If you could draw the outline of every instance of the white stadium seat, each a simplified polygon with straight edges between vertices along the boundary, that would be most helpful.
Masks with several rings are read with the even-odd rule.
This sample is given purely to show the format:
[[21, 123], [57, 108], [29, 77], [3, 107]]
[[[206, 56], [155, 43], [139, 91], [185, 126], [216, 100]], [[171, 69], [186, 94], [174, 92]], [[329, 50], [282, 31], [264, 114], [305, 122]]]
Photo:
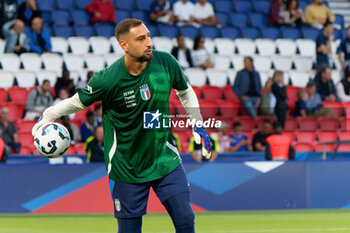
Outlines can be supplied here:
[[6, 44], [5, 40], [1, 39], [0, 40], [0, 54], [4, 53], [5, 51], [5, 46]]
[[34, 86], [35, 85], [36, 77], [35, 73], [31, 71], [21, 70], [17, 72], [16, 72], [15, 76], [19, 87], [27, 88], [28, 89]]
[[342, 77], [342, 75], [340, 71], [338, 70], [332, 70], [331, 73], [331, 78], [335, 85], [341, 81]]
[[231, 57], [231, 61], [233, 65], [233, 68], [237, 71], [238, 71], [244, 68], [244, 57], [242, 56], [238, 56], [234, 55]]
[[272, 61], [270, 57], [261, 56], [257, 56], [253, 58], [253, 61], [255, 69], [260, 72], [263, 71], [268, 71], [270, 70], [272, 65]]
[[261, 83], [262, 87], [265, 87], [266, 81], [272, 77], [269, 75], [269, 72], [259, 72]]
[[173, 43], [171, 39], [166, 37], [153, 37], [152, 39], [153, 45], [156, 50], [163, 51], [169, 53], [171, 53], [171, 51], [173, 47]]
[[89, 42], [86, 38], [82, 37], [72, 37], [68, 38], [68, 43], [70, 47], [73, 54], [78, 55], [83, 55], [89, 53], [90, 46]]
[[227, 85], [227, 72], [219, 70], [209, 69], [205, 71], [208, 78], [209, 82], [210, 85], [219, 87], [223, 87]]
[[110, 43], [112, 46], [114, 53], [118, 54], [119, 55], [124, 55], [124, 52], [120, 46], [118, 42], [114, 36], [112, 36], [112, 38], [111, 36], [109, 40], [110, 42]]
[[276, 52], [276, 45], [274, 41], [270, 39], [256, 39], [255, 41], [257, 49], [258, 49], [259, 55], [264, 56], [271, 56], [275, 54]]
[[77, 84], [78, 84], [79, 79], [80, 77], [80, 73], [76, 71], [70, 71], [70, 77], [76, 85]]
[[229, 69], [228, 71], [227, 69], [227, 75], [230, 83], [232, 86], [236, 77], [237, 71], [234, 69]]
[[87, 70], [98, 71], [105, 68], [105, 60], [103, 56], [91, 54], [88, 54], [87, 56], [86, 54], [84, 58], [87, 66]]
[[279, 70], [282, 71], [287, 72], [292, 69], [292, 58], [285, 56], [277, 56], [272, 59], [273, 61], [274, 66], [275, 70]]
[[313, 59], [314, 58], [310, 57], [297, 56], [294, 58], [294, 62], [296, 70], [300, 71], [309, 72], [311, 69], [312, 71]]
[[57, 74], [55, 72], [51, 71], [48, 71], [43, 70], [36, 72], [36, 76], [38, 80], [40, 86], [44, 80], [48, 80], [50, 81], [50, 85], [53, 86], [55, 85], [57, 78]]
[[194, 42], [191, 38], [185, 37], [185, 44], [188, 49], [192, 50], [193, 48]]
[[214, 69], [219, 70], [226, 70], [230, 68], [230, 62], [231, 64], [230, 57], [225, 55], [219, 55], [215, 54], [213, 55], [214, 59]]
[[94, 54], [103, 55], [103, 54], [110, 53], [111, 49], [111, 45], [108, 39], [104, 37], [90, 37], [89, 40], [90, 46], [91, 44], [92, 51]]
[[63, 57], [66, 68], [70, 71], [76, 71], [80, 72], [84, 67], [84, 58], [82, 56], [70, 54], [65, 54]]
[[62, 37], [51, 37], [52, 51], [55, 52], [61, 53], [63, 54], [68, 52], [69, 45], [66, 39]]
[[200, 68], [187, 68], [185, 71], [185, 73], [189, 82], [192, 86], [201, 87], [205, 85], [206, 83], [206, 75], [205, 71], [204, 71]]
[[235, 45], [234, 41], [228, 38], [216, 38], [214, 41], [214, 43], [217, 49], [218, 53], [218, 54], [223, 55], [229, 55], [229, 56], [235, 53]]
[[276, 41], [276, 45], [278, 49], [280, 55], [283, 56], [294, 56], [296, 53], [296, 44], [293, 40], [289, 39], [277, 39]]
[[316, 55], [316, 45], [315, 41], [314, 41], [310, 39], [297, 39], [296, 42], [297, 47], [301, 56], [312, 57], [314, 58]]
[[236, 39], [235, 42], [235, 44], [238, 50], [238, 53], [242, 56], [254, 56], [256, 51], [256, 46], [254, 41], [250, 39]]
[[61, 73], [63, 68], [63, 60], [62, 56], [59, 55], [54, 53], [45, 53], [41, 55], [41, 58], [45, 68], [45, 70], [52, 71], [54, 71], [58, 73]]
[[107, 65], [108, 66], [109, 66], [119, 59], [122, 56], [114, 53], [107, 53], [109, 54], [105, 54], [104, 57], [105, 61]]
[[42, 64], [42, 60], [39, 54], [35, 53], [22, 53], [20, 56], [20, 58], [22, 62], [24, 69], [28, 71], [33, 71], [35, 72], [41, 70]]
[[19, 57], [15, 54], [8, 53], [0, 55], [0, 59], [3, 71], [17, 72], [19, 70], [21, 62]]
[[6, 89], [11, 87], [12, 85], [13, 87], [14, 79], [14, 74], [12, 72], [4, 71], [0, 70], [0, 88], [2, 88]]
[[290, 71], [289, 74], [289, 76], [292, 82], [293, 86], [305, 88], [307, 84], [310, 79], [309, 73], [308, 72], [294, 71]]
[[205, 38], [204, 48], [210, 53], [213, 54], [215, 51], [215, 45], [213, 40], [209, 38]]

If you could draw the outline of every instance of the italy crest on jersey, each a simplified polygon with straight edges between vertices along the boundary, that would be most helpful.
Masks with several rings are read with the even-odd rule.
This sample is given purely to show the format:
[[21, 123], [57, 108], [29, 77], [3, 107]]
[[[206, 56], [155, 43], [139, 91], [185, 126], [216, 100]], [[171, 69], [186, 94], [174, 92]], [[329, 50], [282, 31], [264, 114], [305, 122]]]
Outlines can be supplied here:
[[150, 99], [151, 95], [149, 88], [147, 84], [143, 85], [140, 88], [140, 92], [142, 100], [146, 101]]

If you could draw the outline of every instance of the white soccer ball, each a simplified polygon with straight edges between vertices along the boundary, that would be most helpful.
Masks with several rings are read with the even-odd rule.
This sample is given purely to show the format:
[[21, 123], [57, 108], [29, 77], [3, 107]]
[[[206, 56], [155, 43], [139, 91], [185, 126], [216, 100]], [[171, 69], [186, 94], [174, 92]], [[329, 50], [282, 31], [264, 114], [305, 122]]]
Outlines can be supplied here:
[[44, 156], [48, 158], [56, 158], [64, 154], [68, 149], [70, 145], [70, 136], [68, 130], [61, 124], [52, 122], [45, 124], [38, 129], [34, 137], [34, 145], [39, 153]]

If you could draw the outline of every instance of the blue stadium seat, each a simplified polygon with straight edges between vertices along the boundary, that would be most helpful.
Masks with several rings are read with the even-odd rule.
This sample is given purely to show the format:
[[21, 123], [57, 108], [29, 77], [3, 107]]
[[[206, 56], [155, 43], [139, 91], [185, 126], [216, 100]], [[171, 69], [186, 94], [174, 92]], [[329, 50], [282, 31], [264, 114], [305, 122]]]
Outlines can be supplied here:
[[150, 11], [150, 7], [153, 1], [154, 0], [136, 0], [136, 3], [137, 9], [141, 10]]
[[175, 26], [168, 25], [164, 24], [158, 24], [158, 29], [160, 36], [164, 37], [173, 38], [177, 37], [179, 33], [178, 28]]
[[299, 1], [299, 9], [300, 7], [303, 11], [304, 12], [306, 7], [311, 3], [307, 1]]
[[75, 35], [78, 36], [82, 37], [89, 38], [93, 36], [94, 36], [94, 31], [93, 27], [88, 25], [83, 25], [85, 26], [76, 26], [74, 27]]
[[36, 2], [39, 9], [39, 10], [44, 11], [53, 11], [55, 8], [55, 0], [37, 0]]
[[57, 8], [60, 10], [66, 10], [71, 11], [74, 7], [75, 1], [71, 0], [56, 0]]
[[52, 12], [52, 20], [54, 24], [54, 25], [59, 26], [65, 26], [69, 25], [70, 21], [70, 14], [68, 11], [58, 10], [57, 10]]
[[270, 6], [270, 2], [272, 1], [252, 1], [254, 10], [257, 12], [264, 13], [264, 14], [268, 14]]
[[159, 34], [157, 26], [153, 25], [147, 25], [147, 27], [150, 32], [151, 37], [159, 36]]
[[121, 10], [119, 9], [115, 11], [116, 19], [116, 24], [117, 24], [123, 20], [130, 17], [129, 11], [125, 10]]
[[84, 10], [77, 10], [72, 12], [72, 16], [74, 24], [74, 25], [79, 26], [85, 26], [90, 24], [90, 15]]
[[333, 30], [334, 40], [341, 39], [341, 30], [335, 29]]
[[239, 38], [240, 34], [239, 30], [237, 28], [233, 27], [228, 27], [224, 28], [221, 28], [221, 33], [222, 37], [234, 39]]
[[179, 28], [180, 34], [184, 36], [185, 37], [191, 38], [193, 41], [199, 34], [199, 30], [196, 28], [192, 26], [182, 26], [180, 27]]
[[259, 38], [260, 34], [260, 33], [259, 29], [251, 27], [247, 28], [243, 28], [241, 29], [241, 33], [243, 38], [248, 38], [254, 40], [258, 38]]
[[261, 29], [262, 37], [268, 39], [276, 40], [276, 39], [280, 38], [280, 30], [278, 28], [274, 27], [266, 27], [268, 28]]
[[221, 26], [221, 27], [225, 27], [228, 26], [228, 19], [229, 19], [227, 14], [226, 13], [218, 12], [219, 13], [215, 13], [215, 16], [220, 20]]
[[92, 0], [76, 0], [76, 5], [78, 9], [85, 9], [85, 8], [88, 4], [92, 2]]
[[342, 35], [342, 39], [345, 39], [347, 36], [347, 29], [343, 29], [341, 33]]
[[217, 27], [211, 26], [201, 26], [199, 30], [202, 36], [207, 38], [214, 39], [218, 37], [219, 35], [219, 31]]
[[116, 6], [114, 6], [118, 9], [122, 9], [131, 11], [132, 10], [133, 10], [135, 4], [135, 0], [116, 0]]
[[67, 39], [68, 38], [73, 36], [73, 31], [71, 27], [69, 26], [54, 26], [53, 29], [55, 36], [59, 37], [63, 37]]
[[231, 21], [232, 25], [239, 28], [243, 28], [247, 27], [248, 22], [248, 18], [246, 14], [242, 13], [231, 13], [230, 16]]
[[344, 29], [344, 16], [339, 14], [337, 14], [336, 13], [335, 18], [336, 16], [334, 24], [340, 25], [342, 29], [343, 27]]
[[250, 1], [238, 0], [236, 1], [234, 1], [234, 8], [236, 12], [248, 13], [252, 11], [252, 3]]
[[267, 27], [267, 15], [266, 15], [262, 13], [250, 13], [249, 16], [249, 20], [252, 26], [254, 27], [261, 28], [259, 29]]
[[94, 26], [95, 32], [96, 30], [96, 35], [99, 36], [107, 37], [108, 38], [114, 35], [114, 28], [111, 24], [105, 23], [95, 23]]
[[281, 33], [283, 37], [283, 38], [295, 40], [299, 38], [300, 38], [300, 32], [297, 28], [291, 27], [281, 27]]
[[139, 10], [135, 10], [137, 11], [132, 11], [131, 13], [131, 17], [134, 18], [142, 20], [146, 25], [150, 24], [150, 20], [149, 13], [145, 12], [147, 11]]
[[318, 36], [320, 32], [321, 31], [317, 29], [312, 27], [302, 27], [301, 30], [303, 38], [307, 39], [316, 40], [316, 39]]
[[51, 15], [51, 11], [41, 11], [41, 17], [43, 20], [45, 26], [50, 26], [51, 24], [52, 17]]
[[217, 0], [219, 1], [215, 1], [214, 4], [215, 11], [218, 12], [231, 13], [232, 11], [232, 1], [226, 0], [227, 1], [223, 0]]

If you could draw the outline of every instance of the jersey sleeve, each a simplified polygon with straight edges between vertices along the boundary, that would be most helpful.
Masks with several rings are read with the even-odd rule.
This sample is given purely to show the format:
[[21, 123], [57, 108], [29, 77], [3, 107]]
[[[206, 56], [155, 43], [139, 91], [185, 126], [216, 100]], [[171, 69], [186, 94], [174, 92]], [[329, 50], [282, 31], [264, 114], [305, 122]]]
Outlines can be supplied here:
[[92, 77], [86, 86], [82, 88], [77, 88], [76, 90], [79, 95], [80, 100], [85, 106], [89, 106], [94, 102], [102, 100], [108, 90], [107, 89], [102, 79], [102, 75], [103, 76], [101, 72], [96, 72]]
[[170, 62], [169, 66], [169, 70], [172, 77], [172, 87], [177, 90], [185, 90], [188, 88], [187, 79], [180, 66], [175, 58], [171, 55], [169, 55], [169, 62]]

